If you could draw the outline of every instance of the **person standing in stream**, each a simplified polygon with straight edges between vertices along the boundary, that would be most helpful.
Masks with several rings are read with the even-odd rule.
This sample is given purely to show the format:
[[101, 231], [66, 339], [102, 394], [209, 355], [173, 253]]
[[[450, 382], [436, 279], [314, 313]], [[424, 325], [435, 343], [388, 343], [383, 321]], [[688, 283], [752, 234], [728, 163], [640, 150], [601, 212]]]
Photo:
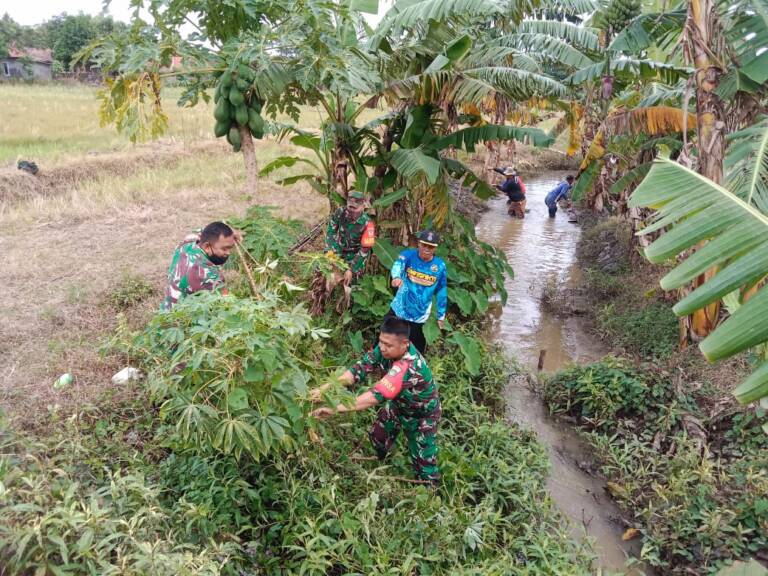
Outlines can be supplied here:
[[391, 271], [391, 285], [398, 290], [391, 304], [391, 308], [386, 317], [395, 317], [408, 321], [410, 328], [410, 341], [422, 355], [426, 349], [426, 342], [423, 332], [423, 326], [430, 317], [433, 297], [437, 298], [437, 321], [439, 328], [443, 328], [447, 307], [447, 273], [445, 263], [435, 253], [440, 242], [440, 236], [435, 231], [423, 231], [417, 234], [418, 248], [410, 248], [403, 251], [393, 265]]
[[572, 175], [568, 175], [565, 180], [547, 194], [544, 201], [547, 206], [550, 218], [554, 218], [556, 215], [558, 207], [558, 202], [561, 200], [567, 200], [574, 183], [574, 178]]

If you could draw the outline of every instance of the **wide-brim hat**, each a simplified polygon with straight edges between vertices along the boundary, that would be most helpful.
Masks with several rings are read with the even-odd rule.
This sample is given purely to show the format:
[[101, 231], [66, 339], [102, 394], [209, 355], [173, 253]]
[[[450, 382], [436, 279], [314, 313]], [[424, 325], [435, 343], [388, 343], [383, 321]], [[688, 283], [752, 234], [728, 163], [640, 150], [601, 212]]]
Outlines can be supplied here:
[[511, 176], [516, 174], [516, 170], [514, 168], [510, 167], [504, 169], [503, 175], [507, 176]]
[[438, 246], [440, 242], [440, 236], [437, 232], [429, 230], [425, 230], [418, 233], [416, 236], [419, 241], [425, 244], [433, 246]]

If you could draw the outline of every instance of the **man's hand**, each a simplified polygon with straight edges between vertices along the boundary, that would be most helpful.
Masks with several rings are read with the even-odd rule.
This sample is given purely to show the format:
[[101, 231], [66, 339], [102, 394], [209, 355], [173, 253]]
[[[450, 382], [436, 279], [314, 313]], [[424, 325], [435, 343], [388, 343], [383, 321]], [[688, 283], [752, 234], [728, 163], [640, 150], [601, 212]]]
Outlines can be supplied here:
[[444, 327], [445, 320], [437, 320], [438, 327], [442, 330]]
[[335, 415], [335, 410], [327, 407], [322, 407], [311, 411], [310, 416], [320, 419], [324, 419]]
[[395, 288], [399, 288], [402, 286], [403, 282], [404, 281], [400, 278], [396, 278], [392, 280], [391, 285], [391, 286]]
[[353, 273], [351, 269], [347, 269], [344, 273], [343, 281], [346, 286], [349, 286], [351, 282], [353, 277]]
[[324, 384], [309, 391], [309, 400], [314, 403], [320, 401], [324, 392], [330, 387], [330, 384]]

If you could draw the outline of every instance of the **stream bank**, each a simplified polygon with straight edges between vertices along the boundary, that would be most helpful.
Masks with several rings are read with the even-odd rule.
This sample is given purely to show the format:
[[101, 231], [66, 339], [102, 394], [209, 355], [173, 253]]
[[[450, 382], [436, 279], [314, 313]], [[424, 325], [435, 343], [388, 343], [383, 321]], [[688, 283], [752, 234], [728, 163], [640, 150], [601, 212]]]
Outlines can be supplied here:
[[543, 381], [542, 389], [548, 410], [567, 418], [569, 434], [581, 436], [628, 524], [636, 530], [644, 561], [661, 574], [715, 574], [736, 559], [768, 561], [768, 439], [761, 427], [761, 410], [737, 405], [730, 392], [750, 370], [747, 354], [713, 366], [706, 363], [695, 345], [679, 352], [677, 322], [670, 309], [676, 295], [662, 293], [657, 281], [667, 270], [647, 264], [633, 248], [627, 224], [618, 218], [585, 218], [575, 251], [582, 279], [574, 287], [561, 284], [547, 296], [548, 308], [565, 322], [575, 319], [569, 306], [561, 306], [574, 291], [583, 296], [578, 319], [591, 327], [592, 334], [613, 357], [584, 365], [567, 367]]

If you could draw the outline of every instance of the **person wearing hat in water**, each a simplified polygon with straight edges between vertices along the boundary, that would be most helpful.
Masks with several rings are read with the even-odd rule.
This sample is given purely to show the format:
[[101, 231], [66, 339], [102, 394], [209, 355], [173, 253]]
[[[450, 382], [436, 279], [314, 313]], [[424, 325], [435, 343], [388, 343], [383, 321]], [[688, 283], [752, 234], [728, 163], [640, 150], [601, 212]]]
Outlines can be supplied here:
[[508, 196], [508, 215], [522, 219], [525, 217], [526, 195], [526, 190], [525, 185], [513, 167], [507, 167], [502, 173], [505, 177], [504, 182], [496, 187]]
[[447, 307], [447, 275], [445, 263], [440, 257], [434, 256], [441, 237], [435, 231], [427, 230], [417, 234], [418, 248], [410, 248], [403, 251], [393, 265], [391, 271], [391, 285], [398, 290], [386, 317], [395, 317], [408, 321], [410, 328], [410, 340], [421, 354], [425, 353], [426, 341], [423, 332], [423, 326], [430, 317], [433, 297], [437, 298], [437, 320], [439, 328], [443, 328]]
[[362, 192], [356, 191], [349, 191], [346, 206], [336, 210], [329, 220], [326, 233], [325, 251], [334, 253], [347, 264], [348, 268], [343, 273], [335, 273], [329, 284], [329, 291], [333, 289], [339, 282], [343, 282], [345, 286], [349, 286], [354, 279], [362, 275], [368, 258], [375, 240], [374, 224], [369, 215], [365, 212], [366, 198]]

